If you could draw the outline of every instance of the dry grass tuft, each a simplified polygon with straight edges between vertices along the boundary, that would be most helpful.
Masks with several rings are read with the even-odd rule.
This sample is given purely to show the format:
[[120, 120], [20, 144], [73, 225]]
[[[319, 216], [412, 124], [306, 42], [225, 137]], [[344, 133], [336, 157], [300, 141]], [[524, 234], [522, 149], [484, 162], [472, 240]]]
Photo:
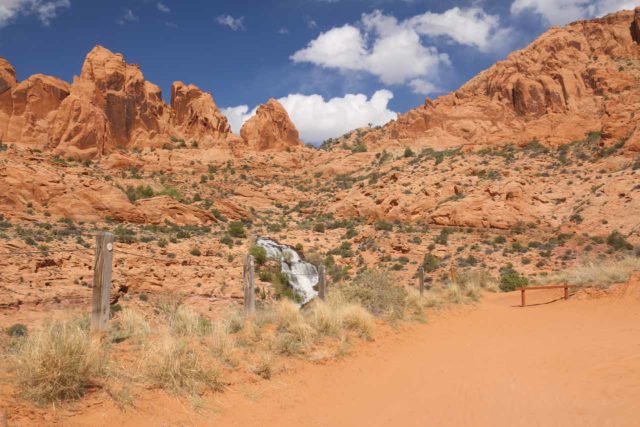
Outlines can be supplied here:
[[168, 318], [169, 323], [172, 333], [177, 336], [205, 336], [212, 332], [212, 322], [185, 306], [179, 306]]
[[198, 395], [207, 390], [219, 391], [224, 387], [221, 378], [221, 372], [213, 358], [207, 352], [184, 339], [177, 338], [166, 333], [153, 345], [149, 347], [144, 358], [144, 369], [145, 375], [150, 384], [175, 394]]
[[372, 340], [375, 322], [371, 313], [361, 306], [353, 304], [346, 304], [338, 308], [338, 315], [340, 319], [340, 322], [346, 330], [352, 331], [359, 335], [359, 336], [368, 340]]
[[584, 265], [550, 275], [545, 278], [545, 283], [564, 283], [581, 286], [594, 286], [600, 288], [606, 288], [612, 284], [627, 282], [633, 272], [640, 271], [640, 258], [628, 256], [617, 260], [599, 260], [595, 261], [591, 260], [586, 261]]
[[17, 373], [19, 393], [24, 397], [37, 403], [45, 403], [78, 398], [82, 396], [86, 390], [96, 384], [95, 380], [103, 374], [106, 363], [105, 352], [97, 340], [94, 340], [86, 330], [67, 322], [54, 323], [30, 336], [18, 347], [14, 360]]
[[336, 307], [319, 300], [313, 303], [313, 306], [307, 314], [307, 320], [319, 335], [326, 336], [331, 336], [338, 337], [342, 331], [342, 320], [338, 314]]

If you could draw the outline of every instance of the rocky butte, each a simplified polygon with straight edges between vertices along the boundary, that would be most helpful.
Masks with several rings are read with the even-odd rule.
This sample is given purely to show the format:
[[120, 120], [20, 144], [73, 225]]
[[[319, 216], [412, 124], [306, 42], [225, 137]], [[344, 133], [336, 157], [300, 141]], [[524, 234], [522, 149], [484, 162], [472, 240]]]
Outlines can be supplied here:
[[170, 139], [196, 142], [203, 147], [228, 147], [232, 145], [248, 145], [262, 150], [281, 149], [300, 144], [297, 132], [281, 105], [273, 99], [261, 107], [259, 113], [244, 133], [248, 136], [243, 139], [232, 134], [227, 120], [218, 108], [211, 94], [203, 92], [195, 86], [175, 81], [172, 86], [170, 106], [164, 103], [160, 88], [145, 79], [139, 65], [127, 64], [121, 54], [116, 54], [101, 46], [96, 46], [86, 57], [80, 75], [70, 84], [54, 77], [37, 74], [17, 83], [15, 70], [4, 58], [0, 58], [0, 141], [23, 144], [62, 156], [86, 159], [104, 155], [119, 149], [140, 149], [146, 147], [160, 147]]

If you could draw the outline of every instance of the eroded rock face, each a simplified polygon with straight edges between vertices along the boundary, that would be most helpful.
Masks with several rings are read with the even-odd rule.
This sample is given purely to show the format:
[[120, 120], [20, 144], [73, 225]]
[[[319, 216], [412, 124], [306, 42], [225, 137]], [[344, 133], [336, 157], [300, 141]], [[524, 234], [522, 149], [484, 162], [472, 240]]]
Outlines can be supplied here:
[[109, 129], [111, 138], [116, 146], [125, 147], [140, 144], [153, 139], [162, 132], [167, 117], [164, 117], [166, 106], [163, 101], [161, 91], [159, 87], [145, 80], [139, 66], [127, 64], [121, 54], [115, 54], [107, 49], [97, 45], [87, 56], [82, 68], [80, 79], [92, 82], [95, 88], [91, 98], [92, 103], [104, 112]]
[[0, 141], [19, 142], [35, 145], [41, 145], [47, 142], [50, 122], [61, 103], [69, 94], [69, 84], [54, 77], [36, 74], [6, 90], [0, 97], [0, 109], [2, 113], [0, 117]]
[[640, 57], [640, 7], [634, 11], [623, 11], [590, 21], [580, 21], [561, 28], [552, 28], [527, 47], [510, 55], [481, 73], [457, 90], [401, 115], [396, 122], [388, 125], [383, 135], [371, 136], [372, 140], [422, 141], [426, 146], [441, 147], [452, 141], [456, 145], [479, 145], [509, 142], [524, 143], [534, 139], [551, 144], [559, 144], [582, 138], [586, 132], [603, 130], [604, 137], [613, 141], [626, 136], [632, 131], [621, 118], [626, 112], [635, 111], [640, 99], [637, 82], [640, 75], [640, 69], [635, 65]]
[[15, 70], [11, 64], [4, 58], [0, 57], [0, 94], [1, 94], [16, 85], [16, 74]]
[[274, 99], [270, 99], [267, 103], [260, 106], [257, 110], [256, 115], [247, 121], [241, 128], [241, 136], [248, 144], [252, 148], [259, 150], [269, 150], [274, 149], [281, 150], [302, 145], [297, 129], [290, 119], [285, 109], [279, 102]]
[[211, 94], [202, 91], [194, 85], [186, 85], [181, 82], [174, 82], [172, 86], [171, 99], [171, 107], [173, 111], [173, 115], [171, 121], [174, 131], [178, 132], [182, 135], [188, 135], [193, 138], [201, 139], [206, 138], [223, 139], [227, 137], [231, 132], [230, 126], [226, 118], [219, 110]]
[[172, 89], [172, 106], [165, 105], [159, 87], [145, 80], [139, 66], [126, 63], [123, 56], [97, 45], [88, 54], [83, 64], [80, 76], [75, 78], [71, 85], [53, 77], [35, 75], [17, 84], [15, 69], [5, 60], [0, 57], [0, 141], [7, 142], [27, 143], [51, 150], [60, 155], [82, 158], [89, 158], [105, 154], [119, 148], [159, 146], [168, 141], [174, 135], [190, 140], [214, 142], [225, 141], [231, 134], [228, 122], [218, 109], [211, 95], [203, 92], [195, 86], [176, 82]]

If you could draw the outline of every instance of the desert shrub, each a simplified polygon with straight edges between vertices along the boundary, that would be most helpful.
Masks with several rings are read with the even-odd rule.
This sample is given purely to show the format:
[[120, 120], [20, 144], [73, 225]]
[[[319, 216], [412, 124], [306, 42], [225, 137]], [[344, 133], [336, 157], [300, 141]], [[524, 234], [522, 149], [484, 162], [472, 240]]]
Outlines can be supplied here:
[[393, 225], [389, 222], [382, 220], [378, 221], [377, 221], [375, 225], [375, 229], [381, 231], [392, 231], [393, 227]]
[[257, 265], [261, 266], [265, 264], [267, 260], [267, 253], [266, 249], [260, 246], [255, 245], [250, 248], [249, 253], [249, 254], [253, 256], [255, 261]]
[[365, 270], [350, 282], [344, 284], [341, 288], [341, 292], [347, 301], [359, 304], [375, 315], [391, 319], [399, 319], [403, 317], [407, 301], [407, 292], [402, 288], [395, 285], [393, 277], [387, 272], [379, 270]]
[[26, 325], [20, 323], [16, 323], [5, 329], [5, 331], [9, 336], [16, 337], [22, 337], [27, 336], [28, 330]]
[[324, 223], [318, 223], [314, 225], [313, 230], [314, 232], [323, 233], [325, 232], [325, 227]]
[[506, 292], [512, 291], [518, 288], [526, 286], [529, 284], [529, 280], [516, 271], [510, 263], [508, 265], [500, 269], [500, 282], [499, 287], [501, 291]]
[[244, 228], [244, 224], [240, 221], [234, 221], [229, 224], [228, 233], [231, 237], [240, 238], [245, 238], [246, 236], [246, 232]]
[[607, 238], [607, 244], [613, 249], [617, 251], [624, 250], [629, 250], [633, 249], [633, 245], [628, 242], [625, 237], [621, 233], [616, 230], [611, 233]]
[[201, 251], [198, 247], [194, 247], [190, 250], [190, 254], [193, 256], [197, 256], [197, 257], [201, 256]]
[[191, 395], [200, 394], [206, 390], [220, 391], [223, 387], [223, 383], [221, 379], [221, 372], [213, 358], [202, 349], [182, 339], [178, 339], [167, 334], [148, 348], [144, 358], [143, 371], [147, 380], [151, 385], [176, 394], [186, 394]]
[[82, 396], [88, 388], [96, 384], [96, 380], [102, 375], [106, 362], [105, 353], [96, 340], [92, 340], [89, 332], [76, 324], [65, 322], [56, 322], [29, 336], [22, 342], [14, 356], [15, 365], [18, 381], [17, 385], [20, 395], [37, 403], [45, 403], [78, 398]]
[[440, 262], [440, 261], [436, 256], [431, 253], [427, 253], [424, 257], [423, 262], [423, 266], [425, 271], [430, 273], [433, 272], [438, 269]]
[[406, 147], [403, 155], [405, 158], [414, 157], [415, 155], [415, 153], [410, 149], [412, 148]]

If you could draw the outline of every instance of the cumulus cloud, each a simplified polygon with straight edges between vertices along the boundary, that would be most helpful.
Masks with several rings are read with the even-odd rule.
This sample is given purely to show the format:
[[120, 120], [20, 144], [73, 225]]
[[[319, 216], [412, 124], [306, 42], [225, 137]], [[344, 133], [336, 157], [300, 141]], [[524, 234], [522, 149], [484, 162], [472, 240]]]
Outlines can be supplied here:
[[245, 29], [244, 24], [244, 16], [237, 18], [230, 15], [221, 15], [217, 17], [217, 22], [221, 25], [228, 27], [234, 31], [243, 30]]
[[511, 6], [511, 13], [515, 15], [530, 12], [540, 15], [548, 22], [553, 25], [563, 25], [576, 20], [585, 19], [602, 16], [609, 13], [624, 9], [632, 9], [640, 5], [640, 1], [616, 0], [515, 0]]
[[170, 13], [170, 8], [162, 2], [158, 2], [157, 5], [157, 9], [161, 12], [166, 13]]
[[37, 17], [43, 25], [48, 26], [51, 22], [58, 14], [62, 9], [66, 9], [70, 7], [70, 0], [0, 0], [0, 28], [10, 24], [20, 15], [26, 16], [32, 15]]
[[322, 33], [315, 39], [310, 41], [307, 46], [291, 55], [291, 59], [297, 63], [307, 62], [323, 67], [344, 70], [368, 72], [376, 76], [385, 84], [404, 84], [408, 82], [413, 89], [423, 93], [432, 91], [442, 68], [450, 65], [450, 60], [447, 54], [439, 52], [435, 46], [428, 46], [423, 43], [423, 38], [433, 38], [440, 37], [456, 43], [475, 47], [482, 51], [490, 51], [505, 45], [511, 30], [500, 26], [499, 16], [486, 14], [480, 7], [462, 8], [455, 7], [442, 13], [434, 13], [428, 12], [400, 21], [377, 10], [369, 14], [363, 14], [359, 23], [335, 27]]
[[[278, 100], [288, 113], [300, 133], [301, 137], [304, 141], [317, 144], [328, 138], [341, 135], [353, 129], [371, 124], [376, 125], [382, 125], [395, 118], [397, 114], [388, 108], [388, 103], [393, 97], [393, 93], [387, 90], [378, 90], [369, 98], [363, 94], [348, 94], [343, 97], [337, 97], [326, 100], [320, 95], [316, 94], [311, 95], [291, 94]], [[223, 114], [227, 117], [233, 131], [238, 133], [243, 123], [255, 114], [257, 107], [251, 110], [246, 104], [222, 109]]]

